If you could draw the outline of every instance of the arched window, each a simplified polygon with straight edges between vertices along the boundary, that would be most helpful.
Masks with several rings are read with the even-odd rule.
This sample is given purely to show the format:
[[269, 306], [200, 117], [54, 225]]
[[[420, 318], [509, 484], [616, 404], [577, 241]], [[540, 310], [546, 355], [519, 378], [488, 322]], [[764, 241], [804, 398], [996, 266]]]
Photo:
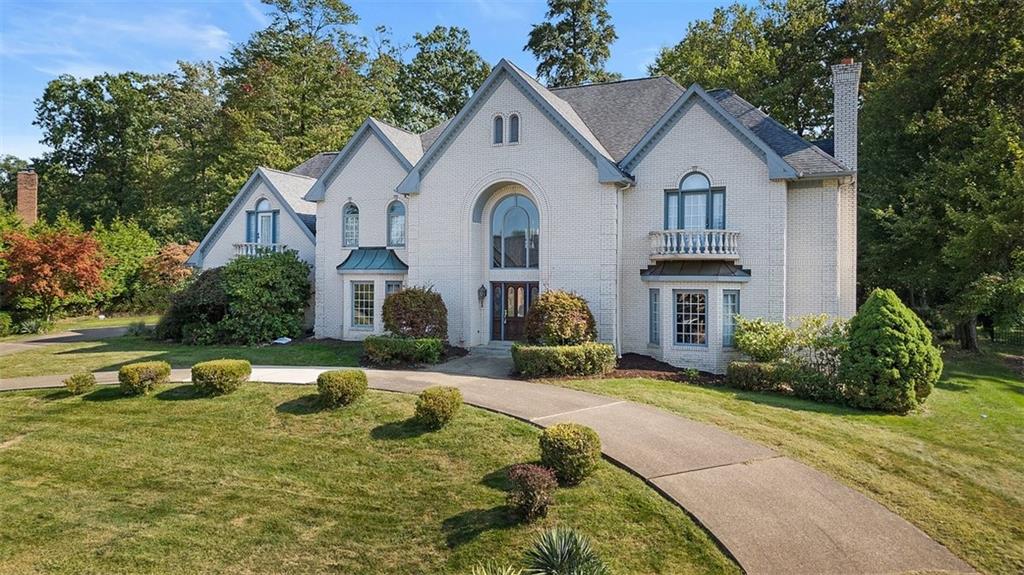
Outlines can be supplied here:
[[266, 198], [262, 198], [257, 201], [253, 211], [246, 212], [246, 242], [266, 245], [277, 244], [277, 232], [278, 212], [272, 209], [270, 202]]
[[387, 220], [388, 246], [397, 247], [405, 246], [405, 224], [406, 208], [402, 202], [395, 200], [389, 204], [387, 211]]
[[359, 244], [359, 208], [353, 204], [349, 204], [345, 206], [343, 213], [343, 247], [357, 247]]
[[725, 190], [721, 188], [712, 189], [707, 175], [694, 171], [683, 178], [677, 190], [666, 190], [665, 219], [665, 229], [725, 229]]
[[509, 134], [508, 139], [509, 143], [519, 143], [520, 121], [518, 114], [512, 114], [509, 118]]
[[269, 201], [265, 198], [261, 198], [257, 203], [254, 210], [258, 212], [263, 211], [270, 211], [271, 209]]
[[494, 117], [493, 124], [493, 143], [497, 145], [503, 143], [504, 131], [504, 124], [502, 116], [499, 115]]
[[534, 203], [523, 195], [514, 194], [501, 199], [492, 213], [491, 223], [492, 243], [492, 266], [499, 268], [537, 268], [539, 263], [539, 213]]

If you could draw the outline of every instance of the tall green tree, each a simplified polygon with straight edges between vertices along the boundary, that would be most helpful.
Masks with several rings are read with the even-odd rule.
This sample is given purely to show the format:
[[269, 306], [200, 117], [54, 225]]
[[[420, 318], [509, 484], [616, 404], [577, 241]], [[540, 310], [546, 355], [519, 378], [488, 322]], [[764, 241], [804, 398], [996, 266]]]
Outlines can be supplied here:
[[17, 173], [27, 168], [29, 164], [27, 161], [10, 154], [0, 156], [0, 211], [13, 210], [16, 204], [17, 178]]
[[620, 75], [607, 72], [604, 68], [610, 54], [610, 46], [617, 38], [610, 16], [606, 9], [606, 0], [548, 0], [548, 9], [545, 22], [533, 26], [524, 49], [529, 51], [538, 59], [537, 76], [552, 87], [577, 85], [618, 79]]
[[457, 27], [436, 26], [430, 33], [414, 35], [415, 55], [401, 73], [402, 99], [401, 111], [398, 120], [404, 127], [414, 131], [423, 131], [456, 114], [490, 73], [490, 66], [470, 45], [469, 30]]

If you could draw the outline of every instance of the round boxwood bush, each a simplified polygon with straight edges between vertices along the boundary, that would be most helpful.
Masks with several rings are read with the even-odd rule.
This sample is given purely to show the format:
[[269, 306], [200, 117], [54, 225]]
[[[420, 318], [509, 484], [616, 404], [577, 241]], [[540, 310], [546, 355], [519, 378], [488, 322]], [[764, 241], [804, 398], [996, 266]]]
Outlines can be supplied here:
[[510, 467], [508, 471], [508, 477], [511, 487], [507, 495], [507, 504], [512, 511], [527, 522], [532, 522], [547, 515], [547, 511], [553, 500], [553, 493], [557, 487], [557, 480], [553, 471], [545, 467], [532, 464], [518, 464]]
[[365, 372], [361, 370], [335, 370], [322, 373], [317, 377], [317, 385], [320, 401], [326, 407], [333, 408], [351, 404], [366, 393], [368, 386], [368, 382]]
[[415, 420], [421, 424], [433, 429], [439, 429], [452, 420], [460, 408], [463, 400], [461, 392], [457, 388], [448, 386], [436, 386], [425, 389], [418, 397], [415, 409]]
[[931, 334], [921, 319], [890, 290], [876, 289], [858, 311], [849, 324], [849, 346], [843, 353], [840, 364], [840, 379], [844, 382], [848, 403], [857, 407], [900, 413], [906, 413], [924, 402], [941, 374], [942, 362], [939, 350], [932, 344]]
[[596, 323], [585, 299], [576, 294], [559, 290], [544, 291], [532, 304], [526, 318], [526, 336], [529, 341], [545, 345], [575, 345], [593, 341], [596, 337]]
[[164, 361], [151, 361], [128, 364], [123, 366], [119, 369], [118, 378], [121, 391], [126, 395], [142, 395], [152, 390], [155, 385], [166, 383], [169, 379], [171, 371], [170, 364]]
[[191, 375], [193, 385], [202, 392], [211, 395], [221, 395], [230, 393], [238, 389], [250, 376], [252, 371], [250, 361], [234, 359], [221, 359], [198, 363], [192, 366]]
[[599, 436], [593, 429], [579, 424], [569, 423], [560, 423], [545, 429], [540, 438], [541, 461], [544, 466], [553, 470], [560, 483], [564, 485], [574, 485], [591, 475], [596, 468], [600, 459], [601, 447]]
[[96, 379], [93, 373], [87, 372], [83, 372], [72, 375], [65, 379], [63, 382], [68, 392], [75, 395], [80, 395], [85, 393], [92, 389], [96, 384]]
[[415, 287], [407, 287], [386, 297], [382, 307], [382, 316], [385, 329], [393, 334], [408, 338], [434, 338], [447, 342], [448, 332], [447, 309], [440, 295], [429, 288]]

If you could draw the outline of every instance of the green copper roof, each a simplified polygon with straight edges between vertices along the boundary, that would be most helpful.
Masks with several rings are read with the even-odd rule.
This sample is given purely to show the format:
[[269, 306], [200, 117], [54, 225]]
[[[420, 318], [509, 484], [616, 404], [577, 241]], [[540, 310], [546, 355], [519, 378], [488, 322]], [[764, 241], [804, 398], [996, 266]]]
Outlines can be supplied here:
[[393, 272], [406, 272], [409, 268], [392, 250], [384, 247], [362, 247], [351, 251], [346, 260], [337, 266], [338, 273], [364, 271]]

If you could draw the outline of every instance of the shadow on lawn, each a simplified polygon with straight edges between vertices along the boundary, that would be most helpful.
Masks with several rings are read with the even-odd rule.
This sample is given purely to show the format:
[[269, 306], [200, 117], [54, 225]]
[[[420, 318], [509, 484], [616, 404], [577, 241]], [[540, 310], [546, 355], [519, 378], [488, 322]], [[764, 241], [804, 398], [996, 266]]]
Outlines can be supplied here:
[[158, 393], [154, 397], [157, 399], [165, 401], [175, 401], [199, 399], [209, 397], [203, 393], [196, 387], [190, 384], [185, 384], [172, 387]]
[[419, 423], [413, 417], [405, 420], [382, 424], [371, 430], [370, 434], [371, 438], [379, 440], [400, 440], [418, 437], [433, 430]]
[[452, 549], [472, 541], [485, 532], [493, 530], [502, 530], [514, 527], [517, 523], [506, 505], [500, 505], [487, 509], [473, 509], [462, 512], [445, 519], [442, 524], [442, 529], [445, 534], [447, 546]]
[[309, 394], [283, 402], [276, 407], [277, 413], [285, 413], [298, 416], [315, 414], [325, 410], [317, 394]]
[[84, 396], [82, 400], [94, 402], [103, 402], [112, 401], [129, 397], [124, 395], [118, 386], [104, 386]]

